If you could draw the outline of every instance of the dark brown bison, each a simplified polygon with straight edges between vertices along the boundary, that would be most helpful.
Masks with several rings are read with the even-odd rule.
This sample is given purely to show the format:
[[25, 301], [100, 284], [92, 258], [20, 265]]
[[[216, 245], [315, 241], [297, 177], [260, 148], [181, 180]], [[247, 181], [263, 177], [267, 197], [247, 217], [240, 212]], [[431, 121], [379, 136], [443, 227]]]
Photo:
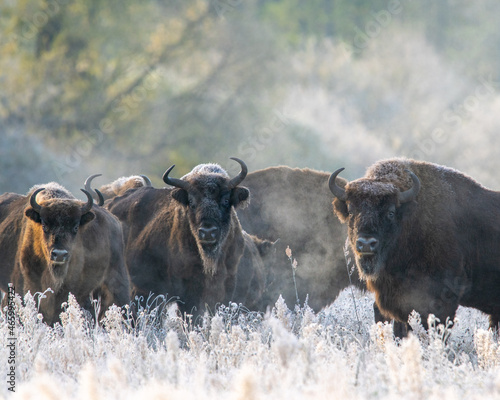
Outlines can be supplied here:
[[20, 194], [10, 193], [5, 193], [0, 196], [0, 288], [4, 293], [8, 293], [8, 285], [11, 281], [11, 276], [14, 269], [19, 240], [22, 228], [24, 206], [26, 203], [26, 197]]
[[[302, 169], [279, 166], [256, 171], [248, 174], [245, 183], [252, 193], [252, 200], [250, 206], [237, 212], [243, 228], [251, 234], [271, 240], [279, 239], [275, 246], [276, 250], [276, 257], [267, 269], [266, 306], [273, 306], [281, 293], [290, 308], [296, 303], [296, 296], [291, 263], [285, 253], [287, 245], [292, 251], [292, 257], [297, 259], [296, 281], [299, 300], [302, 304], [308, 295], [308, 304], [313, 310], [317, 311], [333, 302], [341, 290], [350, 284], [343, 249], [347, 234], [346, 230], [333, 214], [331, 204], [333, 197], [327, 184], [330, 174], [309, 169]], [[352, 276], [353, 283], [359, 284], [357, 273]]]
[[238, 265], [236, 283], [231, 301], [243, 305], [250, 310], [265, 311], [268, 303], [266, 298], [267, 292], [266, 279], [267, 269], [275, 243], [268, 240], [262, 239], [243, 231], [244, 245], [245, 245], [243, 254]]
[[100, 204], [105, 201], [120, 195], [123, 195], [127, 190], [145, 186], [151, 187], [152, 184], [149, 178], [145, 175], [134, 175], [126, 177], [121, 177], [110, 183], [102, 186], [97, 190], [93, 190], [91, 187], [92, 180], [97, 177], [103, 174], [95, 174], [88, 177], [84, 184], [84, 189], [93, 195], [94, 199], [99, 200]]
[[366, 281], [368, 289], [375, 293], [377, 304], [383, 316], [405, 322], [413, 309], [419, 312], [424, 322], [431, 312], [444, 323], [447, 317], [453, 318], [459, 304], [476, 308], [490, 315], [491, 326], [497, 326], [500, 314], [500, 213], [500, 193], [489, 190], [458, 171], [434, 164], [406, 159], [393, 159], [379, 162], [369, 168], [363, 178], [350, 182], [343, 188], [337, 186], [335, 178], [342, 169], [332, 174], [330, 181], [331, 190], [336, 197], [333, 203], [335, 212], [340, 221], [347, 224], [349, 241], [361, 277]]
[[216, 164], [200, 164], [180, 180], [169, 176], [174, 166], [170, 167], [163, 176], [164, 182], [172, 187], [161, 188], [145, 187], [129, 190], [123, 195], [114, 198], [106, 205], [122, 222], [126, 231], [126, 256], [135, 294], [147, 298], [150, 293], [179, 297], [181, 312], [201, 312], [205, 304], [212, 308], [218, 303], [228, 300], [234, 291], [238, 263], [244, 251], [244, 240], [241, 227], [234, 208], [246, 205], [250, 193], [247, 188], [239, 186], [247, 174], [247, 167], [243, 161], [233, 158], [242, 166], [239, 175], [230, 179], [226, 171]]
[[[11, 277], [17, 292], [22, 294], [44, 292], [50, 287], [54, 293], [48, 292], [40, 304], [40, 309], [47, 323], [52, 324], [58, 319], [61, 303], [66, 301], [70, 292], [74, 295], [80, 304], [90, 309], [89, 295], [95, 292], [103, 295], [101, 310], [103, 313], [111, 304], [124, 305], [130, 302], [130, 282], [123, 255], [123, 238], [120, 223], [113, 215], [106, 210], [93, 205], [92, 197], [88, 192], [84, 191], [87, 196], [86, 204], [79, 201], [63, 187], [54, 182], [43, 185], [38, 185], [32, 188], [27, 196], [14, 195], [9, 206], [11, 212], [4, 222], [10, 221], [16, 228], [9, 238], [3, 235], [3, 239], [16, 243], [15, 234], [18, 234], [17, 249], [13, 271]], [[4, 288], [6, 277], [2, 275], [2, 291]], [[12, 260], [12, 254], [9, 254], [9, 264]]]
[[[274, 243], [265, 239], [261, 239], [254, 235], [250, 235], [243, 230], [244, 245], [245, 245], [243, 254], [238, 265], [236, 283], [235, 288], [230, 300], [237, 303], [242, 304], [250, 310], [258, 310], [265, 311], [263, 304], [263, 297], [266, 287], [266, 270], [264, 264], [264, 260], [269, 258]], [[97, 174], [89, 177], [85, 182], [85, 189], [91, 193], [95, 193], [94, 198], [100, 198], [103, 203], [104, 199], [100, 191], [104, 191], [107, 200], [114, 197], [124, 194], [128, 189], [141, 187], [143, 186], [152, 187], [152, 183], [146, 175], [136, 175], [128, 177], [122, 177], [109, 184], [101, 186], [100, 190], [91, 188], [91, 184], [92, 180], [101, 174]]]

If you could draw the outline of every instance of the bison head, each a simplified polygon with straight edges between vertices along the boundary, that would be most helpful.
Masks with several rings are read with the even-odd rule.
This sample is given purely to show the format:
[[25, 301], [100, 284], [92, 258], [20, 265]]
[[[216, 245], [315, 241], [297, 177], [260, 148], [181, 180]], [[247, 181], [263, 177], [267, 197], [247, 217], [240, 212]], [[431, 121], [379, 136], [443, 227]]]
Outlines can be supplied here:
[[51, 198], [45, 199], [40, 205], [35, 198], [45, 188], [39, 188], [30, 195], [30, 204], [25, 210], [25, 215], [36, 224], [36, 229], [40, 229], [40, 235], [36, 235], [33, 240], [40, 240], [40, 245], [43, 252], [43, 256], [47, 262], [51, 274], [55, 280], [61, 282], [66, 275], [74, 244], [79, 228], [94, 219], [95, 215], [91, 210], [93, 203], [92, 197], [90, 193], [82, 189], [87, 197], [87, 202], [83, 204], [75, 199], [61, 198]]
[[420, 188], [420, 182], [418, 178], [413, 172], [405, 170], [411, 179], [412, 185], [410, 189], [402, 191], [392, 182], [366, 178], [356, 180], [349, 183], [343, 188], [337, 185], [336, 177], [345, 168], [341, 168], [332, 174], [329, 181], [330, 190], [336, 198], [333, 203], [335, 212], [341, 222], [348, 224], [348, 239], [355, 256], [355, 260], [361, 277], [368, 280], [375, 280], [385, 265], [391, 251], [397, 244], [404, 213], [404, 208], [415, 200]]
[[226, 171], [216, 164], [203, 164], [199, 165], [181, 179], [170, 178], [169, 174], [175, 166], [173, 165], [166, 171], [163, 177], [164, 182], [175, 187], [172, 193], [172, 198], [186, 208], [191, 232], [195, 240], [206, 269], [215, 274], [215, 263], [219, 256], [230, 231], [233, 223], [237, 218], [234, 208], [246, 204], [250, 194], [247, 188], [238, 186], [247, 175], [247, 167], [244, 162], [236, 158], [231, 158], [241, 165], [241, 172], [235, 177], [230, 179]]

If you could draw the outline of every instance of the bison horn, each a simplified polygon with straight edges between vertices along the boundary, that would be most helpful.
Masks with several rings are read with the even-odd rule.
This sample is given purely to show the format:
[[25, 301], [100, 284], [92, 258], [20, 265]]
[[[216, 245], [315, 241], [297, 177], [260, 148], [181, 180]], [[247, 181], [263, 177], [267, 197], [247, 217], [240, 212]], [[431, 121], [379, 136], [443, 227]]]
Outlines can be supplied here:
[[82, 206], [81, 211], [82, 215], [85, 214], [91, 210], [93, 203], [93, 198], [91, 194], [86, 190], [85, 189], [81, 189], [82, 192], [86, 194], [87, 198], [87, 202], [86, 204]]
[[163, 180], [166, 184], [179, 188], [186, 190], [188, 190], [189, 186], [189, 182], [180, 179], [172, 178], [168, 176], [171, 171], [175, 166], [176, 165], [173, 165], [167, 169], [163, 176]]
[[409, 202], [414, 200], [418, 194], [420, 189], [420, 181], [418, 177], [411, 171], [407, 169], [405, 171], [409, 173], [411, 178], [413, 182], [413, 184], [411, 188], [403, 192], [400, 192], [399, 196], [399, 200], [401, 204]]
[[41, 206], [37, 203], [36, 198], [37, 194], [45, 189], [46, 188], [40, 188], [35, 191], [32, 194], [30, 198], [30, 204], [33, 209], [37, 212], [40, 213], [41, 209]]
[[341, 168], [332, 173], [332, 174], [329, 179], [329, 187], [334, 196], [338, 198], [340, 200], [345, 202], [347, 199], [346, 193], [344, 189], [340, 187], [336, 184], [336, 179], [339, 173], [343, 171], [346, 168]]
[[97, 195], [99, 200], [98, 203], [99, 206], [103, 206], [104, 204], [104, 200], [105, 202], [103, 194], [97, 189], [95, 189], [95, 191]]
[[241, 169], [240, 173], [229, 181], [229, 188], [233, 188], [240, 184], [245, 178], [248, 172], [248, 169], [245, 163], [241, 160], [235, 157], [233, 157], [229, 158], [239, 163], [241, 167]]
[[102, 206], [102, 205], [100, 201], [100, 197], [97, 191], [93, 190], [91, 187], [91, 183], [93, 179], [99, 176], [102, 176], [102, 174], [95, 174], [88, 177], [85, 182], [84, 185], [85, 190], [95, 195], [93, 196], [99, 199], [99, 205]]
[[138, 175], [143, 178], [146, 186], [148, 187], [152, 187], [152, 183], [149, 178], [145, 175]]

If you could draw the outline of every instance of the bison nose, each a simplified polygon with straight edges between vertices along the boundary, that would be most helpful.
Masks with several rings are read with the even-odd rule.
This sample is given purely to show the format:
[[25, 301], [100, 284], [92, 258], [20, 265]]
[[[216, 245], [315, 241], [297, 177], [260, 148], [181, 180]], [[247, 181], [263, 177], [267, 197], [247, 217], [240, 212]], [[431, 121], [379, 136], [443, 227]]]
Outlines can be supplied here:
[[69, 254], [68, 251], [59, 249], [53, 249], [51, 252], [51, 256], [50, 254], [51, 261], [61, 263], [66, 262], [68, 259]]
[[199, 228], [198, 234], [200, 240], [205, 241], [212, 242], [217, 240], [219, 235], [219, 228], [215, 226], [210, 226], [208, 227], [203, 227]]
[[356, 247], [359, 253], [374, 253], [377, 248], [378, 248], [379, 242], [376, 238], [372, 237], [359, 237], [356, 242]]

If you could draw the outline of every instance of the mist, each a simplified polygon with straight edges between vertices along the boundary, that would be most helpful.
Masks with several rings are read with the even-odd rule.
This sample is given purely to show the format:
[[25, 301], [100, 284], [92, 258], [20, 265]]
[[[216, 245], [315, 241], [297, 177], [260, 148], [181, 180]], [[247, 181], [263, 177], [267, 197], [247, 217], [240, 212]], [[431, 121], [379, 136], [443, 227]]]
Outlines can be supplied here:
[[0, 96], [0, 192], [26, 193], [32, 185], [55, 180], [77, 195], [87, 175], [102, 173], [97, 186], [131, 174], [147, 174], [155, 185], [162, 186], [161, 175], [173, 163], [180, 177], [199, 163], [218, 162], [231, 174], [238, 173], [228, 157], [240, 157], [252, 171], [274, 165], [308, 167], [328, 172], [344, 166], [346, 179], [359, 178], [367, 167], [381, 158], [405, 156], [458, 168], [492, 189], [500, 187], [496, 174], [500, 161], [495, 155], [500, 118], [499, 75], [500, 36], [496, 30], [495, 12], [500, 6], [491, 0], [471, 4], [465, 1], [413, 2], [360, 2], [357, 7], [345, 2], [322, 1], [298, 11], [291, 0], [238, 2], [178, 1], [136, 3], [132, 1], [121, 3], [97, 1], [90, 5], [78, 5], [52, 0], [43, 2], [29, 1], [23, 6], [9, 1], [0, 6], [0, 81], [3, 87]]

